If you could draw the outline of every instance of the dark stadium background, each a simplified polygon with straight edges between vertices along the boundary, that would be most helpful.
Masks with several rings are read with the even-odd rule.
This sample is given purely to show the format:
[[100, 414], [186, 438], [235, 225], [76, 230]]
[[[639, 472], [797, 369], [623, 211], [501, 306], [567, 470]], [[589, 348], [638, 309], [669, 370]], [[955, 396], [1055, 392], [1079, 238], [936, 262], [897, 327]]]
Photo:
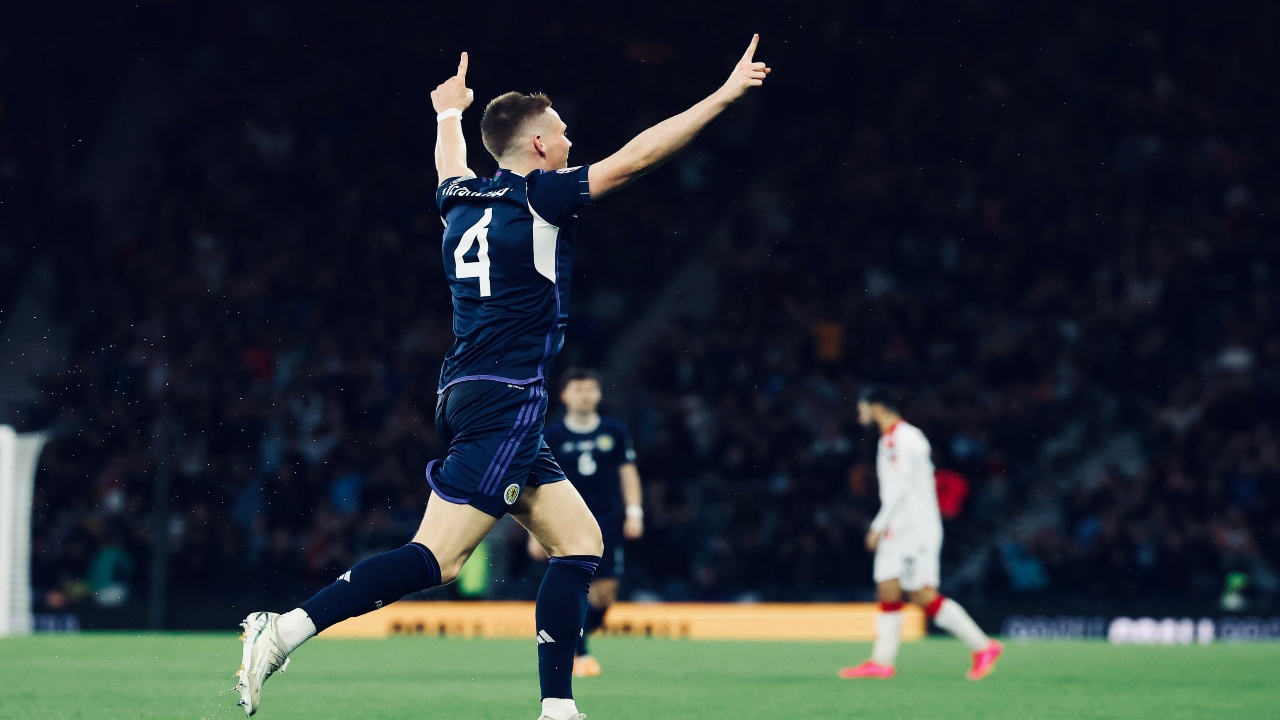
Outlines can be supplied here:
[[[637, 438], [650, 532], [630, 552], [624, 597], [677, 600], [870, 600], [873, 590], [862, 536], [877, 507], [872, 439], [856, 425], [852, 399], [863, 382], [891, 384], [907, 397], [906, 416], [932, 438], [937, 464], [962, 476], [969, 493], [947, 528], [942, 585], [990, 628], [1008, 614], [1266, 613], [1280, 591], [1280, 511], [1278, 133], [1277, 8], [1267, 3], [1128, 2], [580, 3], [148, 2], [8, 3], [0, 11], [0, 339], [44, 374], [25, 394], [26, 370], [0, 375], [0, 421], [54, 433], [37, 477], [33, 568], [37, 613], [77, 613], [85, 627], [145, 626], [154, 575], [164, 567], [167, 627], [230, 627], [249, 609], [289, 607], [363, 556], [401, 544], [416, 526], [427, 491], [421, 468], [444, 450], [431, 425], [438, 362], [451, 340], [448, 296], [440, 271], [429, 92], [468, 50], [477, 104], [464, 122], [477, 171], [494, 169], [478, 142], [479, 107], [506, 89], [547, 91], [570, 126], [574, 163], [600, 159], [641, 129], [712, 91], [755, 31], [773, 77], [670, 165], [584, 214], [568, 345], [559, 366], [592, 365], [607, 375], [606, 408], [629, 422]], [[516, 532], [495, 536], [493, 597], [530, 597], [538, 581]]]

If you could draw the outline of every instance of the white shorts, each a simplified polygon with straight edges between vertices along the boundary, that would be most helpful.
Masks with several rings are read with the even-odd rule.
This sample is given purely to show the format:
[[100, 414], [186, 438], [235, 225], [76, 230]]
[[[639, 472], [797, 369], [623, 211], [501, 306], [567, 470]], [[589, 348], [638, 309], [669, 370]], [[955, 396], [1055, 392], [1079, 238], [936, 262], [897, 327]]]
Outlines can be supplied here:
[[889, 580], [898, 579], [902, 589], [911, 592], [918, 591], [925, 587], [937, 588], [940, 583], [939, 559], [941, 547], [941, 542], [911, 540], [907, 538], [895, 538], [890, 541], [882, 540], [875, 553], [873, 577], [877, 584]]

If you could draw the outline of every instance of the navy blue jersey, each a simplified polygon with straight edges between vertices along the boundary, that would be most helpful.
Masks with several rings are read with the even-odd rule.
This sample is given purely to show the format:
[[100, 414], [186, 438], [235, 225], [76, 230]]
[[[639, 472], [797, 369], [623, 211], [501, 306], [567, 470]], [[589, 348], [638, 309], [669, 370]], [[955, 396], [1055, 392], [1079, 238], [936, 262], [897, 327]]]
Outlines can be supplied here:
[[546, 379], [553, 359], [563, 344], [575, 247], [574, 229], [577, 211], [590, 203], [587, 166], [551, 171], [536, 170], [526, 177], [502, 169], [492, 178], [452, 178], [443, 183], [437, 191], [437, 204], [445, 224], [442, 247], [444, 263], [453, 300], [455, 341], [442, 364], [439, 390], [464, 380], [486, 379], [522, 385]]
[[624, 500], [622, 495], [619, 470], [622, 465], [635, 462], [635, 453], [630, 436], [623, 423], [602, 417], [599, 426], [590, 433], [578, 433], [569, 429], [562, 419], [548, 426], [544, 432], [544, 438], [564, 473], [576, 488], [598, 520], [622, 514]]

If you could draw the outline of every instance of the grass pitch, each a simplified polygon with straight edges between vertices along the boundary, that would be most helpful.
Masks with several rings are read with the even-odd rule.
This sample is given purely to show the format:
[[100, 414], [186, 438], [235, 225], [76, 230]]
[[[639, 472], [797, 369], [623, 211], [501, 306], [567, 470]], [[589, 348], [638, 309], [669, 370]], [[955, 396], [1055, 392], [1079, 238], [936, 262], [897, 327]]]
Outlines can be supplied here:
[[[836, 678], [837, 668], [864, 660], [870, 649], [867, 644], [698, 642], [604, 638], [593, 643], [606, 675], [575, 683], [580, 708], [593, 720], [690, 719], [711, 720], [981, 718], [988, 719], [1277, 717], [1280, 713], [1280, 645], [1185, 647], [1114, 647], [1100, 642], [1009, 644], [996, 674], [978, 683], [963, 680], [969, 655], [957, 641], [933, 640], [903, 645], [897, 678], [887, 681], [846, 681]], [[281, 720], [344, 718], [486, 720], [535, 720], [539, 711], [534, 642], [397, 637], [384, 640], [317, 640], [298, 650], [288, 672], [267, 682], [258, 719]], [[234, 635], [160, 635], [86, 634], [0, 639], [0, 718], [53, 719], [244, 718], [232, 689], [240, 648]]]

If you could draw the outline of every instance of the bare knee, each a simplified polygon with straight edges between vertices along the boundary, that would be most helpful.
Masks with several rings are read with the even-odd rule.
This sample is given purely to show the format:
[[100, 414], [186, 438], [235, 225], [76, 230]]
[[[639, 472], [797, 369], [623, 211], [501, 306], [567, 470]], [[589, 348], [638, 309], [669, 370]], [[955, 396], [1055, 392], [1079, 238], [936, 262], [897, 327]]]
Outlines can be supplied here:
[[895, 581], [885, 581], [877, 585], [877, 598], [880, 603], [896, 603], [902, 601], [902, 593], [900, 585]]
[[585, 555], [599, 557], [603, 556], [603, 542], [602, 533], [597, 523], [593, 521], [589, 528], [584, 528], [581, 533], [575, 533], [575, 538], [570, 547], [566, 548], [565, 555]]
[[440, 574], [440, 585], [448, 584], [457, 578], [474, 549], [459, 545], [439, 536], [428, 536], [421, 531], [413, 538], [413, 542], [426, 547], [436, 561]]
[[589, 523], [585, 522], [570, 532], [565, 533], [553, 547], [547, 547], [548, 553], [553, 557], [559, 557], [579, 555], [584, 556], [603, 556], [603, 541], [602, 534], [597, 522], [592, 517]]
[[581, 497], [569, 482], [560, 482], [540, 487], [522, 497], [513, 510], [516, 519], [531, 532], [551, 557], [582, 556], [601, 556], [603, 552], [603, 539], [598, 523]]
[[441, 500], [433, 494], [428, 503], [422, 522], [412, 541], [427, 548], [435, 559], [440, 573], [441, 584], [452, 582], [457, 578], [467, 560], [497, 522], [496, 518], [468, 505], [456, 504]]
[[911, 593], [911, 599], [912, 603], [922, 607], [927, 607], [933, 603], [938, 597], [938, 593], [936, 589], [931, 587], [925, 587], [920, 590]]
[[444, 556], [433, 550], [433, 555], [435, 555], [440, 568], [440, 584], [447, 584], [457, 579], [461, 572], [461, 569], [469, 558], [470, 553], [462, 554], [454, 553]]

